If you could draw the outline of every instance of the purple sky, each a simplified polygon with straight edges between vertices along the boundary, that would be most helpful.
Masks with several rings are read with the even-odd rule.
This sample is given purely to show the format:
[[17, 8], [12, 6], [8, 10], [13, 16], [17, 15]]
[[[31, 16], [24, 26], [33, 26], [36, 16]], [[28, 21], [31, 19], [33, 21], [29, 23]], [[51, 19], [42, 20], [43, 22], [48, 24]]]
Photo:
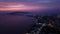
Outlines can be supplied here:
[[5, 11], [6, 10], [10, 10], [14, 11], [14, 10], [18, 11], [22, 11], [23, 9], [23, 11], [28, 10], [42, 10], [51, 9], [55, 9], [60, 8], [60, 0], [0, 0], [0, 10]]

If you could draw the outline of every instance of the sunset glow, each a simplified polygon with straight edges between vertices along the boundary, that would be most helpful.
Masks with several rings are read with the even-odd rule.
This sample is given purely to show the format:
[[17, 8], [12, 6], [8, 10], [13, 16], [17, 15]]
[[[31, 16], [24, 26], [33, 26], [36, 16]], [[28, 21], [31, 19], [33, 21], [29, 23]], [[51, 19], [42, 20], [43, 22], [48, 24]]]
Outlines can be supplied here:
[[0, 8], [0, 10], [18, 10], [16, 11], [23, 10], [21, 11], [28, 10], [36, 10], [40, 8], [41, 7], [34, 6], [30, 6], [18, 5], [13, 5], [15, 6], [12, 5], [10, 6], [5, 6], [2, 8]]
[[[0, 5], [0, 10], [3, 11], [8, 11], [6, 10], [13, 11], [24, 11], [27, 10], [25, 11], [30, 10], [42, 10], [47, 9], [47, 7], [41, 6], [36, 6], [28, 5], [20, 3], [21, 4], [17, 3], [2, 3], [2, 5]], [[4, 4], [6, 5], [3, 5]]]
[[56, 0], [51, 1], [53, 0], [42, 0], [44, 1], [40, 0], [36, 1], [38, 0], [25, 0], [27, 1], [23, 0], [9, 0], [3, 1], [5, 0], [0, 0], [0, 11], [22, 11], [35, 10], [41, 10], [52, 9], [59, 8], [60, 4], [59, 6], [60, 3], [58, 2], [59, 0], [54, 1]]
[[22, 7], [12, 6], [14, 7], [9, 6], [11, 7], [0, 8], [0, 10], [5, 10], [3, 11], [8, 10], [18, 10], [16, 11], [20, 10], [24, 11], [25, 10], [35, 10], [36, 8], [36, 10], [40, 8], [38, 7]]

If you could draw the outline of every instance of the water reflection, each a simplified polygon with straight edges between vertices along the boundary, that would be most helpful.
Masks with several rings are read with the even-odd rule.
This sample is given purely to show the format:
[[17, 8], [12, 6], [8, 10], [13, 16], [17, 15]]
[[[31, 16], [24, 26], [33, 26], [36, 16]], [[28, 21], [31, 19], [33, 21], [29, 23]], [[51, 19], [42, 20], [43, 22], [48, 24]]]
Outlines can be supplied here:
[[35, 19], [31, 17], [23, 16], [19, 16], [7, 15], [3, 15], [5, 16], [0, 16], [0, 34], [21, 34], [31, 27], [31, 25], [35, 23]]

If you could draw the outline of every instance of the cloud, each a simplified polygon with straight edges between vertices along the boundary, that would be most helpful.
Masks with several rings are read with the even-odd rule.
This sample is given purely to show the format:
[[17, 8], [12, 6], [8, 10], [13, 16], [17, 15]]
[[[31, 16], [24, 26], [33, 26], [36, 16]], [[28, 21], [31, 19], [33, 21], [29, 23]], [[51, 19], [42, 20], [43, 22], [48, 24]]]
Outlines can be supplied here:
[[5, 10], [3, 11], [8, 10], [12, 10], [17, 11], [15, 10], [19, 11], [28, 10], [36, 10], [41, 9], [39, 10], [45, 9], [47, 8], [43, 6], [39, 6], [27, 5], [20, 2], [21, 3], [13, 3], [15, 2], [11, 3], [5, 2], [0, 2], [0, 10]]
[[55, 5], [59, 5], [60, 4], [60, 0], [0, 0], [0, 2], [17, 2], [21, 3], [19, 2], [24, 3], [30, 5], [44, 5], [48, 6]]
[[0, 10], [33, 10], [31, 9], [35, 10], [38, 9], [42, 10], [46, 9], [59, 8], [60, 6], [60, 0], [0, 0]]

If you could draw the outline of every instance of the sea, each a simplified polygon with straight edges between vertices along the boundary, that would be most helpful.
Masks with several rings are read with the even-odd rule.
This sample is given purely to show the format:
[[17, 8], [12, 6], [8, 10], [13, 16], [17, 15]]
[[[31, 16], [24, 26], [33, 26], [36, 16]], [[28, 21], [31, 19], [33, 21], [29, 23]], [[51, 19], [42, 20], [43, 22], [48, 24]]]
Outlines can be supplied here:
[[24, 16], [11, 15], [0, 15], [0, 34], [25, 34], [28, 30], [29, 28], [30, 30], [31, 26], [33, 26], [34, 23], [36, 23], [36, 19], [32, 17]]

